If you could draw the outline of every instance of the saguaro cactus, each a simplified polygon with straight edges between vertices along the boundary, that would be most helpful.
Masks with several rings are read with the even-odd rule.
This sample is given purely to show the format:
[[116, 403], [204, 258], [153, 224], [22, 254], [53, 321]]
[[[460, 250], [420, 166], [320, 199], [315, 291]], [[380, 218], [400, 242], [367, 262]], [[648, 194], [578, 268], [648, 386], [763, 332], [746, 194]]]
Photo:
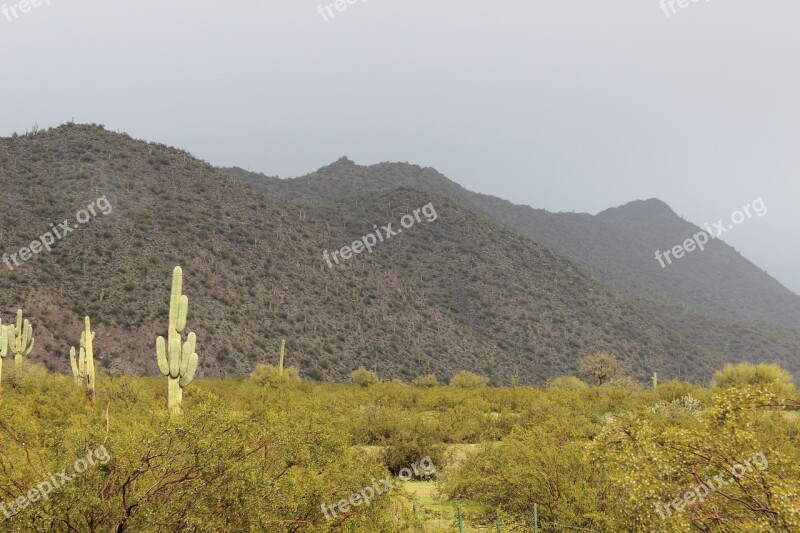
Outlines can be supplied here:
[[9, 327], [2, 325], [2, 321], [0, 318], [0, 390], [2, 389], [1, 385], [2, 381], [2, 369], [3, 359], [6, 355], [8, 350], [9, 342]]
[[70, 359], [73, 376], [76, 386], [85, 386], [87, 393], [87, 401], [92, 407], [95, 403], [95, 373], [93, 353], [93, 341], [95, 337], [95, 333], [91, 331], [90, 318], [87, 316], [84, 323], [84, 330], [81, 334], [79, 356], [77, 357], [76, 347], [71, 347], [70, 352]]
[[82, 358], [85, 358], [85, 377], [87, 388], [86, 394], [88, 403], [91, 407], [95, 405], [95, 369], [93, 353], [93, 342], [95, 335], [91, 330], [90, 318], [86, 316], [84, 322], [85, 329], [82, 335], [82, 342], [81, 351]]
[[15, 356], [15, 374], [18, 375], [22, 372], [23, 356], [28, 356], [32, 351], [34, 344], [34, 340], [32, 332], [32, 327], [28, 319], [23, 319], [23, 313], [22, 309], [18, 309], [16, 323], [10, 342], [10, 347]]
[[196, 336], [194, 332], [188, 333], [186, 342], [182, 342], [182, 334], [185, 328], [188, 315], [188, 297], [182, 294], [182, 267], [176, 266], [173, 272], [172, 286], [170, 300], [168, 335], [166, 340], [160, 335], [156, 341], [156, 349], [158, 366], [163, 375], [168, 376], [168, 406], [170, 413], [177, 414], [181, 413], [182, 390], [193, 381], [198, 365], [198, 356], [196, 352]]
[[284, 367], [285, 345], [285, 339], [281, 339], [281, 343], [279, 361], [279, 376], [283, 376], [284, 371]]
[[652, 380], [653, 386], [653, 390], [657, 389], [658, 385], [658, 378], [657, 373], [654, 373], [653, 376]]

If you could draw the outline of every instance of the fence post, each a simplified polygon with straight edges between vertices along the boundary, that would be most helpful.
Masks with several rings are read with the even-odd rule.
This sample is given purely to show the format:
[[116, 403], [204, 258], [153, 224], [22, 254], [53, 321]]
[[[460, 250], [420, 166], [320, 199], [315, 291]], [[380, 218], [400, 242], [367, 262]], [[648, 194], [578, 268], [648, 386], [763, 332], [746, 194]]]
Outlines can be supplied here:
[[459, 533], [463, 533], [463, 521], [462, 512], [460, 508], [459, 508], [457, 513]]
[[500, 511], [498, 510], [496, 510], [496, 531], [497, 533], [501, 533], [501, 528]]
[[533, 529], [534, 533], [538, 533], [538, 504], [534, 504], [533, 519]]

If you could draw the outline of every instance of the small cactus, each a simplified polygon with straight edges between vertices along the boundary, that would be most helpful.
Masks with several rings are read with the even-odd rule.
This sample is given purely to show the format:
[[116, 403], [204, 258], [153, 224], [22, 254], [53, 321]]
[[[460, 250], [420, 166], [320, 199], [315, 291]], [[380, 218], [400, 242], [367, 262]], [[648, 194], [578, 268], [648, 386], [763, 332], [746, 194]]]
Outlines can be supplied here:
[[22, 370], [23, 360], [23, 356], [28, 356], [32, 351], [34, 344], [34, 340], [32, 332], [32, 327], [28, 319], [23, 319], [23, 313], [22, 309], [18, 309], [16, 321], [16, 325], [11, 332], [11, 336], [9, 339], [10, 347], [15, 356], [15, 374], [20, 375]]
[[188, 297], [182, 294], [182, 267], [176, 266], [173, 272], [172, 287], [170, 301], [168, 336], [166, 340], [160, 335], [156, 341], [156, 348], [158, 367], [162, 374], [168, 377], [168, 407], [171, 414], [181, 414], [182, 390], [190, 384], [194, 379], [198, 364], [198, 356], [196, 352], [196, 336], [194, 332], [188, 333], [186, 342], [182, 344], [182, 334], [185, 328], [188, 315]]
[[653, 386], [653, 390], [656, 390], [658, 386], [658, 378], [657, 373], [654, 373], [653, 376], [652, 380]]
[[280, 350], [279, 365], [279, 375], [283, 377], [284, 370], [284, 366], [285, 346], [286, 342], [285, 339], [282, 339], [281, 344]]
[[0, 319], [0, 386], [2, 381], [2, 369], [3, 359], [7, 354], [8, 349], [9, 345], [9, 331], [10, 327], [2, 325], [2, 319]]

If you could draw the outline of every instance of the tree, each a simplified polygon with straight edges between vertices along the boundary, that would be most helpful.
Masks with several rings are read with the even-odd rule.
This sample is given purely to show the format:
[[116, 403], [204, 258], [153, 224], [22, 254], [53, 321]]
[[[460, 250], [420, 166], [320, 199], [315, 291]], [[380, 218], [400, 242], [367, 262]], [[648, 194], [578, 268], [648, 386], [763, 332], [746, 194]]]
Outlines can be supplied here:
[[601, 385], [614, 379], [618, 379], [624, 376], [621, 363], [619, 362], [614, 354], [603, 352], [585, 357], [581, 362], [581, 371], [587, 378], [595, 384]]

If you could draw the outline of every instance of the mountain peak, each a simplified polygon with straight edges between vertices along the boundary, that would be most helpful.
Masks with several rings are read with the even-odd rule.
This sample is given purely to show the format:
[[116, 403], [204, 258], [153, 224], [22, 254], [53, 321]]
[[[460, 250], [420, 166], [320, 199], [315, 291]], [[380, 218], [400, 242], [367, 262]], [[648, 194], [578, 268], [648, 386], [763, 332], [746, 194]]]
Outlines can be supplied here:
[[598, 218], [613, 219], [637, 219], [646, 218], [651, 220], [655, 218], [661, 219], [678, 217], [668, 204], [657, 198], [651, 198], [644, 200], [638, 200], [632, 201], [617, 207], [609, 208], [597, 214]]

